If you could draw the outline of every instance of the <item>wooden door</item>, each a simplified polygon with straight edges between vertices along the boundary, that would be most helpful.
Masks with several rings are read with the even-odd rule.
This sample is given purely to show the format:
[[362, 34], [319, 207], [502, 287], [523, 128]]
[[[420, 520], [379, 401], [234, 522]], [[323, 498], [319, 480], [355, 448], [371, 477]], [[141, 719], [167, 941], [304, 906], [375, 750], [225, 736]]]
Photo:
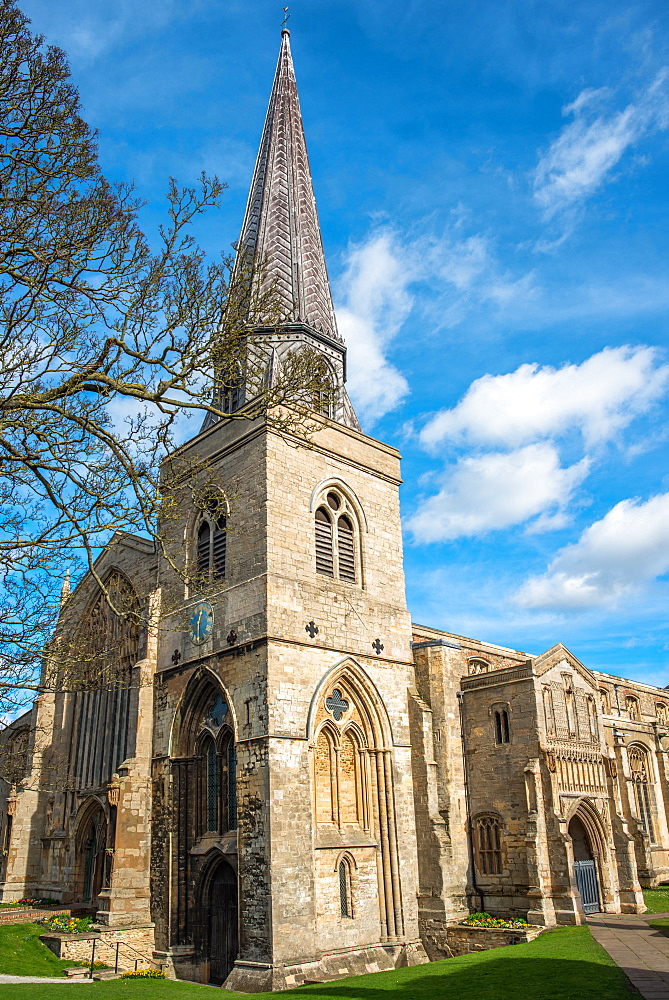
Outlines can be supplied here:
[[209, 903], [209, 945], [210, 983], [221, 985], [229, 975], [237, 957], [238, 945], [238, 902], [237, 879], [235, 873], [229, 864], [222, 862], [214, 874], [210, 884]]

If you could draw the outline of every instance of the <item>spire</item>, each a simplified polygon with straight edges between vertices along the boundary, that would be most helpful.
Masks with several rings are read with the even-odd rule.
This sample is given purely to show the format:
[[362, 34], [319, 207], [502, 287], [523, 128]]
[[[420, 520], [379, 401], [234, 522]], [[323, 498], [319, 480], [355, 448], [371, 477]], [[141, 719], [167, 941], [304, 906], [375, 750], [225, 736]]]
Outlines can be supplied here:
[[70, 575], [70, 569], [68, 568], [64, 577], [61, 589], [60, 598], [60, 608], [62, 609], [69, 597], [71, 592]]
[[290, 47], [290, 31], [284, 27], [277, 67], [239, 243], [239, 252], [266, 270], [266, 282], [274, 282], [281, 306], [289, 322], [303, 324], [330, 339], [340, 343], [327, 273]]

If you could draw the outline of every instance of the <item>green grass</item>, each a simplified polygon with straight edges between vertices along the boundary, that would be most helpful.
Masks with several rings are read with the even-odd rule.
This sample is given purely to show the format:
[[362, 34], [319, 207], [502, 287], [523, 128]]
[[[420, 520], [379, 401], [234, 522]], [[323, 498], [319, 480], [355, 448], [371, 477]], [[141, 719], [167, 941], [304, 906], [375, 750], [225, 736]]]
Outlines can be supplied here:
[[646, 904], [648, 913], [660, 913], [669, 912], [669, 886], [661, 886], [654, 889], [645, 889], [643, 892], [644, 900]]
[[[531, 943], [497, 949], [430, 964], [303, 987], [278, 993], [281, 1000], [441, 1000], [580, 1000], [595, 995], [598, 1000], [631, 1000], [632, 995], [626, 978], [592, 937], [588, 927], [571, 927], [548, 931]], [[64, 1000], [70, 1000], [72, 993], [81, 1000], [93, 993], [96, 1000], [193, 1000], [197, 996], [204, 1000], [212, 994], [199, 985], [159, 980], [117, 980], [86, 985], [52, 986]], [[0, 1000], [24, 1000], [41, 997], [44, 991], [38, 985], [0, 986]], [[226, 991], [220, 995], [228, 1000], [249, 1000], [273, 997], [278, 994], [239, 994]]]
[[46, 946], [39, 941], [39, 935], [45, 932], [43, 927], [34, 923], [0, 925], [0, 972], [6, 974], [56, 977], [63, 975], [62, 969], [73, 966], [73, 962], [58, 959]]

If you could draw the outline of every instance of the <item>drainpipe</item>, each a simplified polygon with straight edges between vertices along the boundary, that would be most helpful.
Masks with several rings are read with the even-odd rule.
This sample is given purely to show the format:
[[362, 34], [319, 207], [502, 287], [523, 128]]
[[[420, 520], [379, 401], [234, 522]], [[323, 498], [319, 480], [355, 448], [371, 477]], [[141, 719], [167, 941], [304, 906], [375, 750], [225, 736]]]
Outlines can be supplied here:
[[467, 841], [471, 872], [472, 888], [479, 897], [480, 903], [480, 911], [484, 912], [484, 894], [478, 885], [476, 877], [475, 856], [473, 841], [473, 832], [471, 816], [471, 807], [469, 787], [467, 756], [465, 750], [464, 723], [464, 712], [463, 691], [457, 691], [457, 697], [459, 712], [461, 743], [463, 762], [464, 790], [465, 797], [466, 815]]

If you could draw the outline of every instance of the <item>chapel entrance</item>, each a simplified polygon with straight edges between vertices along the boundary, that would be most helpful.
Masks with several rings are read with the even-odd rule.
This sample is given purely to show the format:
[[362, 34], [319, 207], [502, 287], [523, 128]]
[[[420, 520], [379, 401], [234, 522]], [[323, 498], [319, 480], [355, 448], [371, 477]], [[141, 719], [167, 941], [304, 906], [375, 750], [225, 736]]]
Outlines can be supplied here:
[[77, 838], [77, 858], [75, 882], [75, 891], [78, 899], [86, 903], [96, 903], [97, 898], [103, 886], [107, 841], [107, 822], [102, 807], [97, 807], [85, 822]]
[[208, 904], [208, 924], [209, 982], [216, 985], [222, 985], [232, 970], [238, 951], [238, 898], [237, 877], [231, 866], [225, 861], [221, 861], [216, 868], [209, 883]]
[[576, 814], [569, 823], [568, 831], [572, 841], [574, 860], [574, 871], [578, 890], [580, 894], [584, 913], [591, 913], [601, 911], [596, 863], [587, 830]]

